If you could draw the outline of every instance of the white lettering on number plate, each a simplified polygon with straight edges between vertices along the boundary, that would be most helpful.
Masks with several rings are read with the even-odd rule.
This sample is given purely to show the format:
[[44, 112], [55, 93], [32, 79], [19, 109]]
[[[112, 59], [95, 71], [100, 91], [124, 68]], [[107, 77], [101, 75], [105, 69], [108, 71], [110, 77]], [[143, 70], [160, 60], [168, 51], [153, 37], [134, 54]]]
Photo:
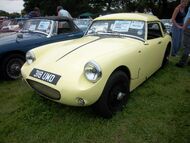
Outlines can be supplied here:
[[43, 73], [43, 71], [36, 70], [36, 72], [33, 76], [40, 79], [42, 77]]
[[52, 84], [56, 85], [61, 76], [56, 74], [52, 73], [37, 69], [34, 68], [30, 74], [30, 76], [31, 76], [38, 79], [45, 81]]

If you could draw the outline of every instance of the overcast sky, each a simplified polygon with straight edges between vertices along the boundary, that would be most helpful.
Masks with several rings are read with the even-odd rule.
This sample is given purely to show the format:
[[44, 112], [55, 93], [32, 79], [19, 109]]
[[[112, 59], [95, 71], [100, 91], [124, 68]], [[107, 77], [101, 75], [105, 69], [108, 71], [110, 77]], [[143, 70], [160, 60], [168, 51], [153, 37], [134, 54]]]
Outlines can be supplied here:
[[24, 7], [23, 6], [24, 3], [23, 0], [0, 0], [0, 10], [1, 10], [11, 13], [16, 12], [21, 13], [21, 11]]

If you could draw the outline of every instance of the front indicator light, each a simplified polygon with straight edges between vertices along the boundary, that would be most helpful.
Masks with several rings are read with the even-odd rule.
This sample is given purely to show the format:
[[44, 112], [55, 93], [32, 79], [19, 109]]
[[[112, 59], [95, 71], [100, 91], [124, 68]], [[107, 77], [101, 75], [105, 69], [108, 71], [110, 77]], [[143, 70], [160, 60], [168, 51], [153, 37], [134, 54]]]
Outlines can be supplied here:
[[78, 97], [77, 96], [76, 101], [80, 106], [84, 106], [85, 104], [85, 102], [83, 98]]
[[26, 54], [26, 61], [29, 65], [33, 63], [36, 59], [35, 55], [32, 51], [28, 51]]

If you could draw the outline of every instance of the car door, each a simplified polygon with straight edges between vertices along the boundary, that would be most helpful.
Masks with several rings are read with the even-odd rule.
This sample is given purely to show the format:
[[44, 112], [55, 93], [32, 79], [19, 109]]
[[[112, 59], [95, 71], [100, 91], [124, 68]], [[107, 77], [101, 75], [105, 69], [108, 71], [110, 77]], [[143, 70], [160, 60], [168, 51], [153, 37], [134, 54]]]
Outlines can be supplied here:
[[147, 77], [148, 77], [153, 73], [159, 68], [160, 68], [162, 62], [163, 54], [165, 49], [164, 44], [164, 40], [160, 25], [160, 22], [150, 22], [148, 23], [147, 24], [147, 39], [145, 48], [143, 54], [145, 55], [143, 55], [145, 59], [145, 64], [144, 62], [145, 67], [144, 71], [145, 71]]

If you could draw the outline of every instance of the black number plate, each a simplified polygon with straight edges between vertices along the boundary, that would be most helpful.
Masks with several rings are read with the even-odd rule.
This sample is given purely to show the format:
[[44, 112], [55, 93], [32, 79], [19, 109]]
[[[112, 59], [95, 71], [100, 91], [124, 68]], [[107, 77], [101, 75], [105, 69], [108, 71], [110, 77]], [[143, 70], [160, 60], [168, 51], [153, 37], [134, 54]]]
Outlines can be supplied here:
[[33, 77], [49, 83], [56, 85], [61, 76], [56, 74], [45, 71], [38, 69], [34, 68], [30, 74], [30, 76], [32, 76]]

